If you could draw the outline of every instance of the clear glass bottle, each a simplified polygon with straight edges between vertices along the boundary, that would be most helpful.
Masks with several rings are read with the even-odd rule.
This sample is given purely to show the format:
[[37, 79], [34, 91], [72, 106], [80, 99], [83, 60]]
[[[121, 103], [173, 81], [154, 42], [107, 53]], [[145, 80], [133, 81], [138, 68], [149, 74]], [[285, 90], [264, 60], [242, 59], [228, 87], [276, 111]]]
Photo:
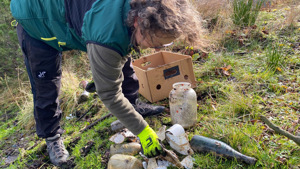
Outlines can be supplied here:
[[191, 88], [191, 84], [187, 82], [179, 82], [173, 84], [173, 88], [170, 92], [169, 97], [169, 102], [171, 118], [173, 124], [179, 124], [186, 128], [193, 126], [197, 121], [197, 99], [196, 92]]

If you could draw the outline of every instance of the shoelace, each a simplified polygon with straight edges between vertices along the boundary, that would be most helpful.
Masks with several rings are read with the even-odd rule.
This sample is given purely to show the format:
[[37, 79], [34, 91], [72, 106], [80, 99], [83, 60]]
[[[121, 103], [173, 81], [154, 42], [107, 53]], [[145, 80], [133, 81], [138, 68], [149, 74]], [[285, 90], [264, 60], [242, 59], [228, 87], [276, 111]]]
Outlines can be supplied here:
[[49, 149], [53, 151], [50, 152], [53, 152], [56, 158], [61, 158], [64, 154], [63, 146], [64, 148], [63, 142], [61, 138], [57, 139], [56, 141], [50, 142], [50, 144], [48, 146]]

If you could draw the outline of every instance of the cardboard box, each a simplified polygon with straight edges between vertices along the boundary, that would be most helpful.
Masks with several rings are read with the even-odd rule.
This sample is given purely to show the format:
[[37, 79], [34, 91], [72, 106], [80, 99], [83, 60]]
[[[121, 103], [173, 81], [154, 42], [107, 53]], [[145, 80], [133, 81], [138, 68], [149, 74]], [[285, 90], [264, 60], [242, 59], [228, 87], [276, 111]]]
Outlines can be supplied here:
[[142, 95], [151, 102], [155, 102], [163, 99], [169, 97], [169, 94], [172, 89], [172, 85], [177, 82], [187, 82], [191, 83], [192, 87], [196, 86], [195, 76], [194, 75], [191, 56], [186, 55], [182, 55], [177, 53], [165, 52], [159, 52], [154, 54], [143, 57], [134, 61], [133, 63], [133, 67], [138, 78], [140, 87], [139, 92]]

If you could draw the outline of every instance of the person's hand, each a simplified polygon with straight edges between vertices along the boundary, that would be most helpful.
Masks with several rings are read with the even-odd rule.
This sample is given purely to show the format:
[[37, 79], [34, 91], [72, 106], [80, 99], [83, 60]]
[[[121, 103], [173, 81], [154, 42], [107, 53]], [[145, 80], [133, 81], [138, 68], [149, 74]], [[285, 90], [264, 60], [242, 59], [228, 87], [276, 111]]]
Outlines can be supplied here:
[[143, 154], [150, 158], [153, 157], [157, 156], [161, 154], [163, 154], [164, 156], [165, 153], [161, 144], [160, 143], [157, 135], [149, 125], [147, 125], [143, 131], [139, 134], [138, 135], [139, 138], [142, 146]]

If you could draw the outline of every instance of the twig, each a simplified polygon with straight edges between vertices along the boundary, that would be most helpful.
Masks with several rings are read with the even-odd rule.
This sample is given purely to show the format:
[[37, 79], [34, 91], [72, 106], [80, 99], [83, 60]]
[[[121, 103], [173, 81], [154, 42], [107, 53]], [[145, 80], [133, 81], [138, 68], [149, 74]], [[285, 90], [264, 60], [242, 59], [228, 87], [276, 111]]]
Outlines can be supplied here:
[[93, 141], [89, 141], [86, 145], [87, 146], [82, 147], [80, 150], [81, 156], [85, 156], [84, 157], [90, 152], [90, 150], [95, 143]]
[[112, 114], [110, 113], [106, 115], [97, 120], [93, 123], [85, 128], [79, 131], [82, 133], [91, 128], [101, 121], [102, 121], [107, 118], [112, 116]]
[[214, 103], [214, 104], [218, 104], [217, 103], [211, 95], [211, 93], [208, 93], [209, 97], [211, 98]]
[[275, 125], [264, 116], [262, 114], [260, 117], [263, 122], [264, 122], [271, 128], [276, 132], [283, 135], [292, 140], [297, 144], [300, 146], [300, 137], [298, 136], [293, 135], [288, 132], [284, 130], [283, 130], [277, 126]]
[[250, 116], [252, 114], [247, 114], [237, 117], [237, 119], [241, 119], [247, 116]]
[[41, 169], [46, 163], [45, 162], [40, 166], [39, 167], [38, 169]]
[[5, 109], [5, 115], [6, 119], [5, 117], [5, 122], [9, 121], [8, 120], [7, 111]]
[[37, 146], [40, 142], [36, 142], [33, 146], [31, 146], [26, 149], [27, 151], [32, 149]]
[[90, 108], [80, 117], [75, 121], [77, 122], [83, 118], [95, 105], [93, 104], [94, 105], [90, 106]]

